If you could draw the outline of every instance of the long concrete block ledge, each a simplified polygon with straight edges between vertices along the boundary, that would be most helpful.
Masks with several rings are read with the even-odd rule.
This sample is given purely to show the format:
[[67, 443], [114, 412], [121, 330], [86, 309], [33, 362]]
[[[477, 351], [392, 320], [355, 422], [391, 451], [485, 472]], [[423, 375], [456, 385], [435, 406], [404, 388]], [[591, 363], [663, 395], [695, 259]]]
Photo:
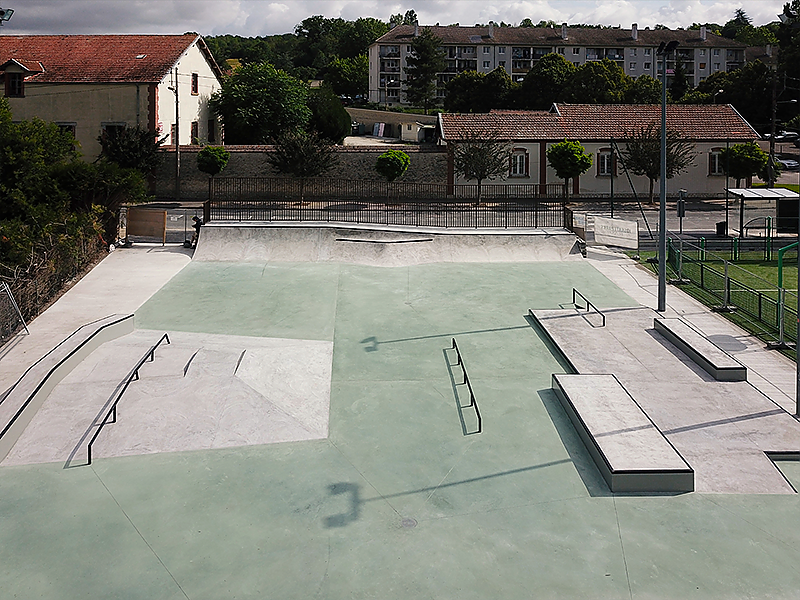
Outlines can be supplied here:
[[619, 493], [639, 493], [690, 492], [694, 490], [694, 471], [642, 410], [613, 374], [552, 374], [552, 387], [612, 492]]
[[654, 318], [654, 329], [676, 346], [718, 381], [747, 381], [747, 368], [736, 360], [682, 320], [678, 318]]
[[95, 349], [104, 343], [130, 333], [134, 330], [134, 314], [120, 315], [115, 314], [84, 325], [79, 328], [28, 368], [0, 402], [0, 462], [6, 457], [55, 386]]

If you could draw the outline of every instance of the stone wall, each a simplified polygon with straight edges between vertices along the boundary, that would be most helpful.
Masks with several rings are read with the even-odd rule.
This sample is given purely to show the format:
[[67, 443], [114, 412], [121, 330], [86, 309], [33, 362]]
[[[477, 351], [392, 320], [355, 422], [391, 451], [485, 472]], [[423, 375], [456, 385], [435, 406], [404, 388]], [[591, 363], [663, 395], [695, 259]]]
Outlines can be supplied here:
[[[446, 153], [444, 147], [432, 146], [393, 146], [409, 154], [412, 164], [400, 181], [416, 183], [446, 183]], [[338, 149], [339, 165], [326, 176], [348, 179], [375, 179], [379, 177], [374, 169], [377, 157], [392, 146], [342, 147]], [[229, 177], [279, 176], [269, 164], [266, 158], [272, 150], [272, 146], [226, 146], [232, 157], [221, 175]], [[196, 168], [196, 156], [202, 147], [196, 146], [181, 147], [181, 200], [207, 200], [208, 192], [208, 176]], [[175, 197], [174, 187], [175, 177], [175, 148], [164, 149], [162, 163], [155, 173], [154, 193], [157, 199], [170, 199]]]

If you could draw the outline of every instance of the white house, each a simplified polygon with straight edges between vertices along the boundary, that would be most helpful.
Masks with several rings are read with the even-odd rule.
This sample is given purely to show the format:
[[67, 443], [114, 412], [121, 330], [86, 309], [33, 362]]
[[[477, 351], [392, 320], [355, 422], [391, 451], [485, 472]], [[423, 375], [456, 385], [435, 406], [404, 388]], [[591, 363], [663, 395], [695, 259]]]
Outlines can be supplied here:
[[178, 128], [181, 146], [202, 141], [219, 144], [221, 131], [217, 120], [207, 107], [210, 96], [221, 87], [221, 72], [203, 39], [197, 34], [179, 35], [64, 35], [22, 36], [0, 35], [0, 68], [4, 81], [4, 95], [8, 99], [14, 120], [27, 120], [34, 117], [53, 122], [73, 132], [86, 159], [93, 160], [100, 152], [99, 136], [113, 128], [137, 125], [169, 136], [166, 143], [175, 145], [176, 106], [180, 119]]
[[[652, 124], [660, 126], [661, 110], [660, 105], [583, 105], [555, 104], [550, 111], [497, 111], [479, 114], [440, 114], [438, 125], [441, 139], [449, 145], [458, 143], [471, 135], [483, 135], [507, 142], [512, 147], [507, 178], [503, 181], [486, 182], [487, 187], [493, 184], [552, 184], [561, 182], [548, 163], [546, 152], [549, 147], [566, 139], [580, 142], [594, 159], [590, 171], [572, 181], [572, 193], [602, 197], [610, 195], [613, 180], [614, 194], [646, 196], [649, 190], [649, 179], [631, 174], [632, 189], [622, 164], [611, 151], [613, 145], [624, 149], [626, 139], [634, 132]], [[683, 138], [694, 143], [694, 161], [686, 172], [667, 181], [668, 193], [675, 193], [682, 188], [698, 198], [724, 196], [726, 181], [719, 155], [726, 146], [758, 139], [758, 134], [731, 105], [668, 105], [667, 110], [667, 127], [679, 131]], [[457, 177], [450, 152], [447, 177], [449, 185], [471, 183]]]

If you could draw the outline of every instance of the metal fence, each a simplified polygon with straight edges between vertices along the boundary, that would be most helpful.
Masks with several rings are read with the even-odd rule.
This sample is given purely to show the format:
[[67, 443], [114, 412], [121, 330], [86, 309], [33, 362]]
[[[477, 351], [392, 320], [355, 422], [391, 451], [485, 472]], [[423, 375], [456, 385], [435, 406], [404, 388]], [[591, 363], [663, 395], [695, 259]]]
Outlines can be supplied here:
[[489, 202], [479, 205], [463, 202], [404, 202], [400, 204], [361, 202], [331, 202], [209, 201], [206, 213], [211, 222], [227, 221], [250, 222], [295, 221], [374, 224], [385, 225], [474, 228], [516, 228], [565, 227], [565, 207], [563, 202]]
[[[421, 183], [391, 182], [375, 180], [357, 180], [330, 178], [242, 177], [214, 177], [210, 184], [210, 201], [275, 201], [286, 202], [309, 201], [362, 201], [372, 203], [439, 202], [478, 202], [478, 185], [456, 185]], [[565, 184], [485, 184], [481, 185], [481, 199], [487, 201], [561, 200], [565, 198]]]
[[773, 335], [778, 345], [797, 339], [797, 292], [788, 290], [756, 275], [720, 255], [685, 241], [668, 239], [668, 263], [678, 275], [678, 281], [687, 281], [697, 286], [717, 300], [722, 310], [733, 308], [759, 324], [765, 333]]

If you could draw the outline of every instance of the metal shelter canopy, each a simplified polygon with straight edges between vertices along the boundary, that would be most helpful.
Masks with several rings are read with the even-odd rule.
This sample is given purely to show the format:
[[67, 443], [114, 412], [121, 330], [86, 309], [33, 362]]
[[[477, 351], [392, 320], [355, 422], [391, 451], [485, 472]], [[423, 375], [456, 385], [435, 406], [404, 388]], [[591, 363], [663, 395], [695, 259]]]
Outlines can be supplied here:
[[732, 194], [743, 199], [767, 199], [790, 198], [794, 198], [798, 197], [798, 193], [785, 188], [729, 188], [727, 191]]

